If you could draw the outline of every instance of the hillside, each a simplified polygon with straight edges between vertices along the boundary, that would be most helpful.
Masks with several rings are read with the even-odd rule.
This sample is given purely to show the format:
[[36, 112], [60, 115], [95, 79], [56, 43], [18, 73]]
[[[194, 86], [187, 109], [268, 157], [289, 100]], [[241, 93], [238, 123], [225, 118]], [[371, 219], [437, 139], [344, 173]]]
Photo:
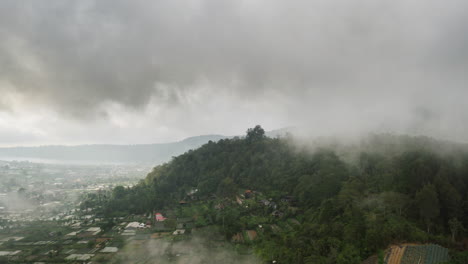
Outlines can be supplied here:
[[[468, 154], [464, 146], [454, 147], [455, 143], [446, 143], [427, 138], [403, 136], [377, 136], [353, 146], [323, 146], [315, 149], [301, 148], [286, 139], [266, 137], [262, 128], [258, 126], [248, 130], [246, 138], [223, 139], [217, 142], [211, 142], [174, 158], [168, 163], [158, 166], [138, 185], [132, 188], [117, 187], [104, 199], [89, 196], [83, 207], [95, 208], [97, 213], [112, 216], [150, 213], [155, 210], [175, 212], [178, 217], [188, 217], [195, 221], [195, 227], [217, 226], [220, 233], [236, 243], [246, 243], [239, 234], [255, 231], [258, 237], [246, 245], [265, 261], [276, 260], [280, 263], [357, 263], [393, 244], [402, 243], [432, 243], [456, 249], [464, 235], [464, 226], [468, 226]], [[389, 142], [393, 142], [391, 147], [382, 147]], [[439, 146], [440, 152], [432, 146]]]

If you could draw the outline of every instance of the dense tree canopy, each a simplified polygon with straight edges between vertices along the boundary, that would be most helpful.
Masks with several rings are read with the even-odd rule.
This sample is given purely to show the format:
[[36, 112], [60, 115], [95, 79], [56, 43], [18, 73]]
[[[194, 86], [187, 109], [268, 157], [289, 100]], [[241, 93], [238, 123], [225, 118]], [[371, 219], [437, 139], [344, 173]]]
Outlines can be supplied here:
[[[263, 230], [253, 246], [257, 254], [266, 260], [278, 259], [285, 263], [355, 263], [383, 249], [392, 243], [407, 242], [434, 242], [450, 247], [454, 247], [468, 225], [468, 152], [463, 148], [439, 147], [442, 143], [424, 138], [417, 138], [390, 136], [373, 141], [364, 148], [347, 149], [348, 154], [355, 152], [352, 159], [343, 159], [343, 154], [331, 148], [321, 148], [314, 151], [293, 147], [287, 139], [268, 138], [260, 126], [248, 130], [245, 138], [223, 139], [217, 142], [210, 142], [199, 148], [173, 158], [171, 162], [158, 166], [139, 184], [131, 188], [117, 187], [104, 203], [102, 212], [109, 215], [133, 213], [146, 213], [167, 208], [176, 208], [179, 201], [185, 198], [190, 191], [196, 189], [197, 202], [180, 212], [187, 215], [197, 215], [197, 224], [201, 226], [210, 224], [222, 226], [223, 233], [228, 237], [247, 228], [254, 228], [262, 224], [272, 226]], [[243, 194], [245, 190], [252, 190], [275, 204], [275, 208], [259, 205], [259, 199], [242, 207], [232, 203], [225, 203]], [[401, 149], [394, 146], [400, 141], [404, 143]], [[293, 203], [283, 197], [292, 197]], [[219, 210], [219, 204], [226, 205]]]

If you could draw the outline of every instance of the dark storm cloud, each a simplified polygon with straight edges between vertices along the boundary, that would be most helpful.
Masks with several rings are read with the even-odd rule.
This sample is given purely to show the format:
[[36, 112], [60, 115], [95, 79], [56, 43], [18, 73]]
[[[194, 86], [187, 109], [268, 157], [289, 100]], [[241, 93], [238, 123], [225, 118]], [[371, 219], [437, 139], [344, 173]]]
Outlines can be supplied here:
[[[230, 93], [230, 103], [261, 100], [269, 101], [260, 110], [267, 114], [272, 109], [283, 109], [285, 114], [277, 124], [284, 124], [288, 119], [295, 123], [332, 119], [343, 124], [351, 120], [358, 126], [389, 122], [403, 126], [415, 121], [423, 132], [444, 125], [458, 124], [457, 135], [464, 129], [456, 120], [466, 119], [464, 101], [468, 96], [465, 73], [468, 67], [468, 1], [374, 1], [369, 0], [297, 1], [227, 1], [211, 0], [181, 1], [167, 0], [151, 1], [133, 0], [65, 1], [61, 0], [33, 1], [4, 0], [0, 2], [0, 93], [15, 95], [20, 102], [36, 105], [47, 105], [61, 114], [82, 118], [107, 115], [100, 106], [111, 101], [131, 108], [142, 109], [150, 102], [176, 110], [178, 105], [188, 104], [187, 94], [196, 94], [201, 87], [210, 87], [210, 93], [214, 98], [219, 93]], [[16, 101], [0, 100], [0, 108], [13, 107]]]

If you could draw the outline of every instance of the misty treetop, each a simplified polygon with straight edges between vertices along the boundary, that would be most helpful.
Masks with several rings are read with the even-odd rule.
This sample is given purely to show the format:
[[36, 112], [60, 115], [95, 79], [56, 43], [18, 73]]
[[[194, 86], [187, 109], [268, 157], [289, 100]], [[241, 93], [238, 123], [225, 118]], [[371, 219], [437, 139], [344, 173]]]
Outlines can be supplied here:
[[[428, 140], [416, 137], [381, 135], [379, 140], [368, 140], [365, 148], [357, 147], [346, 148], [346, 153], [325, 147], [313, 150], [297, 147], [291, 138], [268, 138], [260, 126], [248, 130], [246, 136], [210, 142], [195, 150], [191, 150], [154, 169], [143, 181], [131, 188], [116, 187], [108, 198], [99, 202], [103, 213], [109, 215], [135, 213], [139, 214], [178, 208], [179, 201], [185, 199], [188, 193], [196, 189], [197, 200], [184, 209], [196, 215], [200, 225], [222, 225], [224, 234], [229, 237], [247, 228], [255, 228], [259, 225], [273, 226], [259, 231], [259, 238], [252, 245], [259, 256], [266, 260], [276, 259], [284, 263], [356, 263], [393, 243], [411, 242], [418, 243], [434, 242], [447, 247], [456, 248], [468, 224], [468, 152], [464, 146], [446, 147], [443, 152], [438, 152], [428, 145], [451, 145], [432, 140], [427, 145], [415, 143]], [[243, 195], [246, 190], [253, 190], [258, 195], [248, 209], [226, 201], [235, 201], [236, 197]], [[400, 149], [393, 147], [388, 151], [382, 151], [382, 143], [399, 141], [415, 142]], [[258, 203], [273, 203], [275, 207], [262, 208]], [[213, 208], [221, 203], [227, 206], [220, 212]], [[88, 206], [99, 205], [96, 199], [88, 202]], [[342, 158], [354, 150], [353, 159]], [[291, 203], [285, 197], [289, 197], [295, 203]], [[261, 202], [264, 197], [267, 202]]]

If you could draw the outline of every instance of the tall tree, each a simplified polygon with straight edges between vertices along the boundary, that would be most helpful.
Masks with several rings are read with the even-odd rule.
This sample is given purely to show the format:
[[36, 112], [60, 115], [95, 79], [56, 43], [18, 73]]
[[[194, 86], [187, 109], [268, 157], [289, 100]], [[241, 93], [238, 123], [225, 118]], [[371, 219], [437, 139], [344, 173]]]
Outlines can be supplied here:
[[461, 222], [456, 218], [451, 218], [448, 223], [451, 233], [452, 237], [452, 241], [455, 242], [456, 238], [456, 237], [460, 232], [464, 231], [464, 228]]
[[248, 128], [246, 138], [248, 142], [250, 142], [257, 141], [262, 139], [265, 138], [265, 132], [263, 128], [259, 125], [257, 125], [253, 128]]
[[436, 189], [433, 184], [425, 184], [421, 190], [416, 193], [416, 202], [419, 209], [420, 218], [424, 221], [427, 227], [427, 232], [430, 233], [430, 227], [432, 224], [434, 219], [439, 216], [440, 212], [440, 208], [439, 201]]

